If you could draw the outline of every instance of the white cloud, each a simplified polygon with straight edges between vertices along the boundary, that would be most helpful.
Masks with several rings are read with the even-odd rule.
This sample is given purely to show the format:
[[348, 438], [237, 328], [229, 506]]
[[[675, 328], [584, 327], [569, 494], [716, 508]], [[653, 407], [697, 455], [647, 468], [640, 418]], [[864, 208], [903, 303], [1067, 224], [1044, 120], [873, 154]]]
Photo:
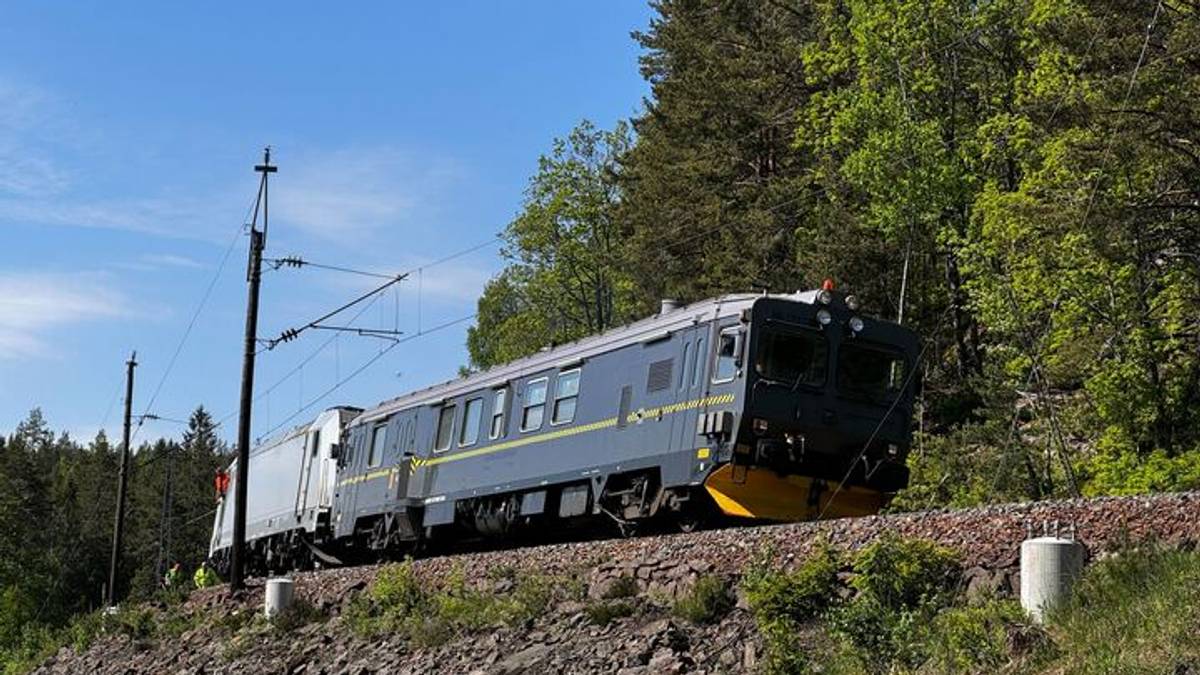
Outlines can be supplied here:
[[287, 160], [287, 172], [275, 180], [271, 205], [282, 221], [320, 239], [344, 244], [348, 247], [361, 244], [361, 240], [411, 220], [455, 178], [457, 171], [453, 163], [445, 160], [431, 162], [413, 153], [406, 153], [393, 148], [377, 148], [366, 150], [343, 150], [321, 155], [295, 157]]
[[429, 269], [418, 276], [414, 275], [407, 281], [410, 290], [418, 289], [418, 284], [424, 300], [443, 300], [474, 304], [481, 295], [486, 284], [493, 275], [493, 271], [481, 266], [471, 266], [444, 264]]
[[68, 185], [68, 174], [50, 159], [46, 146], [55, 144], [53, 105], [47, 93], [35, 87], [0, 77], [0, 194], [43, 197], [60, 192]]
[[30, 274], [9, 273], [0, 275], [0, 359], [49, 356], [53, 353], [44, 341], [44, 334], [53, 329], [84, 322], [128, 315], [130, 305], [123, 295], [105, 284], [103, 280], [94, 275]]
[[[0, 221], [16, 222], [60, 226], [96, 228], [131, 231], [171, 238], [202, 240], [217, 243], [242, 225], [231, 219], [242, 217], [232, 210], [215, 214], [211, 201], [192, 199], [135, 199], [74, 203], [61, 199], [0, 199]], [[224, 234], [214, 232], [214, 220], [231, 223]]]
[[163, 267], [170, 267], [196, 269], [203, 269], [205, 265], [197, 261], [185, 256], [173, 254], [146, 254], [140, 258], [148, 264]]

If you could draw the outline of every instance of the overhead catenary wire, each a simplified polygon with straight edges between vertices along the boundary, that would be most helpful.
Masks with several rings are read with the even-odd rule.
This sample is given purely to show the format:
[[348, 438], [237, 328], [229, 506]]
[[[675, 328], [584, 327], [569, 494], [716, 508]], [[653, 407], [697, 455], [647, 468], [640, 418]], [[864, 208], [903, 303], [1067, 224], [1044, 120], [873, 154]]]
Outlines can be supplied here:
[[[160, 379], [148, 401], [144, 409], [144, 413], [152, 410], [186, 343], [223, 272], [233, 250], [245, 230], [246, 219], [257, 203], [256, 198], [247, 210], [247, 215], [243, 218], [220, 260], [218, 266], [200, 299]], [[134, 431], [131, 443], [135, 440], [142, 426], [143, 419]]]
[[475, 318], [476, 314], [471, 314], [436, 325], [431, 328], [395, 341], [340, 380], [287, 417], [260, 435], [259, 438], [268, 437], [289, 423], [308, 409], [320, 402], [364, 371], [393, 349], [399, 345], [471, 320]]
[[[389, 279], [399, 276], [410, 277], [414, 274], [418, 274], [418, 281], [420, 285], [424, 270], [430, 269], [504, 241], [502, 236], [497, 236], [477, 243], [395, 275], [382, 275]], [[332, 344], [336, 349], [340, 343], [340, 332], [336, 333], [322, 343], [295, 366], [269, 386], [255, 395], [254, 402], [259, 402], [300, 371]], [[369, 302], [365, 305], [349, 320], [348, 325], [352, 326], [378, 299], [381, 295], [374, 295]], [[394, 299], [395, 305], [394, 332], [399, 333], [399, 296], [398, 291]], [[421, 327], [420, 286], [418, 286], [418, 320], [417, 335], [433, 331], [423, 331]], [[216, 426], [220, 426], [237, 414], [235, 410], [219, 419]], [[340, 349], [335, 360], [340, 365]], [[335, 379], [340, 379], [340, 372], [336, 372]], [[268, 351], [265, 346], [259, 351]], [[340, 371], [340, 367], [334, 369]]]
[[286, 330], [277, 338], [266, 340], [267, 349], [270, 350], [281, 343], [292, 341], [305, 331], [319, 327], [320, 323], [370, 298], [379, 294], [405, 278], [408, 274], [402, 274], [394, 277], [383, 284], [330, 311], [300, 327]]
[[384, 279], [392, 279], [397, 275], [374, 272], [339, 266], [317, 263], [306, 260], [298, 256], [291, 256], [282, 258], [264, 258], [264, 262], [271, 264], [271, 268], [276, 270], [282, 267], [291, 267], [295, 268], [308, 267]]
[[[253, 400], [256, 403], [263, 399], [296, 374], [301, 372], [304, 367], [318, 356], [330, 345], [335, 343], [341, 335], [336, 333], [303, 358], [299, 363], [269, 386], [256, 394]], [[351, 325], [374, 304], [378, 296], [370, 302], [363, 306], [349, 322]], [[215, 426], [219, 426], [236, 415], [238, 411], [234, 410], [220, 419]], [[335, 374], [335, 379], [340, 378], [340, 374]]]

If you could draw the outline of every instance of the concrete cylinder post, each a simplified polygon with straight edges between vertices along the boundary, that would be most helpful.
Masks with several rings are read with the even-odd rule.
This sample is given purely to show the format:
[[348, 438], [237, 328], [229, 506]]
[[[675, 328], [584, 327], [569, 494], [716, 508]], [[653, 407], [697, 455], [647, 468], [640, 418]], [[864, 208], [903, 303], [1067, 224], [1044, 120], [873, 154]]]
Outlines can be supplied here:
[[1066, 598], [1073, 584], [1079, 577], [1083, 569], [1084, 547], [1076, 541], [1057, 537], [1045, 536], [1025, 540], [1021, 546], [1020, 569], [1020, 598], [1022, 606], [1037, 623], [1043, 623], [1048, 612]]
[[267, 580], [265, 592], [265, 604], [264, 611], [267, 618], [271, 618], [287, 610], [293, 604], [294, 596], [294, 583], [292, 579], [284, 578], [276, 578]]

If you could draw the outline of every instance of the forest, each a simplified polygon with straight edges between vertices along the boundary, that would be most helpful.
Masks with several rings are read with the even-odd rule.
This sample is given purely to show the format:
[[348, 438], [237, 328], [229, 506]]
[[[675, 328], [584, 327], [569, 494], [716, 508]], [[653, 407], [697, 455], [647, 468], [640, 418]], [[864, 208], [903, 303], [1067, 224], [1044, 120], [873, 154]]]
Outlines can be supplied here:
[[[7, 437], [0, 436], [0, 581], [0, 665], [21, 660], [15, 655], [46, 640], [47, 633], [66, 624], [72, 616], [102, 607], [108, 577], [121, 454], [119, 441], [113, 443], [101, 431], [90, 443], [82, 444], [64, 434], [56, 435], [37, 408]], [[160, 591], [162, 574], [177, 560], [188, 571], [207, 555], [215, 504], [214, 471], [227, 460], [225, 443], [217, 438], [214, 420], [202, 406], [193, 411], [180, 442], [160, 439], [135, 446], [130, 462], [123, 553], [118, 566], [117, 597], [145, 601]]]
[[[468, 336], [469, 369], [483, 368], [652, 314], [663, 297], [689, 301], [735, 291], [793, 292], [831, 279], [860, 298], [869, 314], [911, 325], [923, 337], [912, 484], [890, 507], [895, 510], [1200, 488], [1200, 243], [1200, 2], [1097, 0], [657, 0], [652, 23], [634, 35], [650, 94], [635, 117], [606, 129], [585, 121], [549, 145], [528, 185], [522, 208], [504, 231], [506, 268], [487, 285]], [[0, 652], [99, 604], [108, 566], [119, 448], [102, 434], [87, 444], [56, 433], [36, 409], [0, 446]], [[162, 439], [135, 447], [121, 593], [150, 597], [167, 560], [201, 560], [211, 527], [212, 475], [226, 449], [202, 407], [179, 443]]]
[[859, 297], [870, 314], [912, 326], [924, 339], [912, 486], [894, 504], [899, 509], [1182, 489], [1200, 485], [1200, 199], [1200, 5], [1188, 2], [901, 0], [734, 1], [660, 0], [651, 26], [632, 36], [642, 48], [641, 69], [653, 92], [640, 116], [605, 131], [585, 121], [545, 153], [528, 185], [524, 207], [505, 232], [508, 267], [486, 287], [468, 342], [473, 367], [484, 367], [652, 314], [662, 297], [690, 301], [725, 293], [815, 288], [827, 277]]

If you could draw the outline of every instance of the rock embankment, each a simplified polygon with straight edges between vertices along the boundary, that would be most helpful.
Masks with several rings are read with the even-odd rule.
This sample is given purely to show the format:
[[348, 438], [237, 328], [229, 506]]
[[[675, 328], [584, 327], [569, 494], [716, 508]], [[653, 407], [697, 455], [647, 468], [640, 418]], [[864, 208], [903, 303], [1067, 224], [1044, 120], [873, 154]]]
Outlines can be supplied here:
[[[154, 613], [158, 621], [179, 620], [185, 627], [170, 638], [121, 634], [100, 638], [81, 654], [65, 647], [38, 670], [42, 673], [481, 673], [496, 674], [558, 672], [606, 673], [741, 672], [753, 670], [762, 650], [751, 616], [741, 604], [716, 624], [697, 624], [672, 616], [669, 606], [703, 576], [714, 575], [734, 583], [745, 567], [766, 554], [782, 566], [803, 560], [815, 543], [824, 540], [839, 548], [856, 550], [886, 533], [931, 539], [961, 552], [968, 593], [1015, 594], [1019, 545], [1031, 529], [1040, 534], [1045, 527], [1073, 533], [1093, 556], [1148, 538], [1175, 547], [1192, 547], [1200, 537], [1200, 492], [1168, 495], [1045, 502], [712, 531], [664, 536], [582, 542], [429, 558], [412, 564], [417, 577], [434, 580], [457, 574], [469, 582], [501, 588], [524, 575], [540, 575], [578, 586], [576, 593], [559, 593], [545, 612], [518, 625], [468, 633], [434, 646], [421, 647], [395, 636], [368, 638], [355, 631], [347, 614], [355, 596], [371, 585], [381, 567], [374, 566], [296, 574], [297, 595], [318, 619], [287, 629], [249, 621], [262, 605], [262, 586], [254, 583], [241, 597], [231, 597], [223, 587], [193, 594], [180, 609]], [[627, 595], [621, 611], [599, 620], [591, 609], [602, 599]]]

